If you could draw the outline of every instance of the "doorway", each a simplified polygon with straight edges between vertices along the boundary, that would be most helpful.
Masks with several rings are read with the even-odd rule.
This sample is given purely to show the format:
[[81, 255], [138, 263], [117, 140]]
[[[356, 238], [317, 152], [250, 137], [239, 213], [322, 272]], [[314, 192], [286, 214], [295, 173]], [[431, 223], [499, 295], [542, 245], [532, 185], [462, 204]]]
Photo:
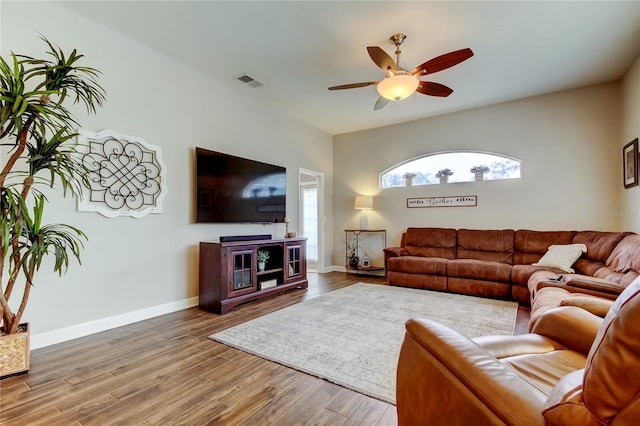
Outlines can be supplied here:
[[307, 262], [307, 270], [310, 272], [322, 272], [324, 246], [323, 242], [324, 220], [324, 197], [323, 186], [324, 176], [322, 173], [304, 169], [299, 169], [299, 205], [300, 235], [307, 238], [306, 252]]

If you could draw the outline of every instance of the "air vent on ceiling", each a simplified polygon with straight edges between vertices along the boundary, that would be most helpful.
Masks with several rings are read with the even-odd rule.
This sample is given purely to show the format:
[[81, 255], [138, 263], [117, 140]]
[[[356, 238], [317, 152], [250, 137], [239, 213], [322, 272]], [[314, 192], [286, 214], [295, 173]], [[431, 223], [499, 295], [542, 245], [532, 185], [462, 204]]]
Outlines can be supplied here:
[[242, 74], [238, 76], [237, 75], [236, 79], [255, 88], [257, 88], [263, 86], [263, 83], [262, 83], [258, 81], [246, 74]]

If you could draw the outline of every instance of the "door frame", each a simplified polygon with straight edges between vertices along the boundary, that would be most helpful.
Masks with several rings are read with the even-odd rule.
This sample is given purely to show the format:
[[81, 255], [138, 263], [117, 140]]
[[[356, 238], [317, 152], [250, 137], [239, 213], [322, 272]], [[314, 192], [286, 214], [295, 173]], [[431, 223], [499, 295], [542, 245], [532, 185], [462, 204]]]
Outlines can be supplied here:
[[[317, 272], [325, 272], [325, 233], [325, 178], [324, 173], [304, 168], [299, 168], [298, 177], [298, 197], [300, 194], [300, 189], [302, 185], [301, 178], [302, 174], [315, 177], [317, 185], [317, 261]], [[302, 207], [302, 200], [299, 200], [298, 207], [298, 217], [300, 221], [300, 228], [302, 229], [301, 225], [303, 216]]]

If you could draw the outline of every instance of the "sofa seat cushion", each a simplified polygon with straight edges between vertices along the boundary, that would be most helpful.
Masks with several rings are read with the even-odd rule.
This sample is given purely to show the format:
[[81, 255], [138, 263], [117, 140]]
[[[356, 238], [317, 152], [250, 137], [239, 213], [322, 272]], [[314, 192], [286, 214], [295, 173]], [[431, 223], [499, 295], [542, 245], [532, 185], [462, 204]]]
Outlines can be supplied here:
[[502, 362], [517, 371], [519, 375], [529, 383], [547, 395], [549, 395], [551, 391], [561, 378], [575, 370], [579, 370], [585, 367], [586, 359], [585, 355], [575, 351], [564, 349], [566, 350], [557, 350], [541, 354], [532, 354], [520, 355], [501, 359]]
[[447, 291], [457, 293], [488, 298], [510, 299], [512, 286], [510, 284], [472, 278], [462, 278], [449, 276], [447, 279]]
[[421, 274], [408, 274], [403, 272], [389, 271], [388, 274], [388, 281], [389, 285], [407, 287], [421, 289], [443, 291], [447, 291], [448, 279], [446, 276]]
[[457, 235], [457, 259], [475, 259], [479, 260], [501, 262], [512, 265], [514, 248], [513, 244], [515, 231], [510, 229], [496, 230], [481, 230], [459, 229]]
[[388, 259], [388, 271], [395, 271], [410, 274], [417, 274], [436, 275], [447, 276], [447, 259], [431, 257], [407, 256], [402, 256]]
[[504, 283], [510, 283], [512, 266], [501, 262], [471, 259], [458, 259], [448, 261], [447, 266], [447, 273], [449, 277], [466, 278], [472, 278], [478, 280], [494, 281]]

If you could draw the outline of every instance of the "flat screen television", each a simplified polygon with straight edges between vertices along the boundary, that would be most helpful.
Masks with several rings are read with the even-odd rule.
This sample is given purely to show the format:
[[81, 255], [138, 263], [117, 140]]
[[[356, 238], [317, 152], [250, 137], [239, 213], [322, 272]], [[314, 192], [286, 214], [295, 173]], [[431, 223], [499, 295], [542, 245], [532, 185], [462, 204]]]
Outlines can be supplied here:
[[196, 147], [196, 223], [268, 223], [283, 222], [286, 210], [286, 168]]

